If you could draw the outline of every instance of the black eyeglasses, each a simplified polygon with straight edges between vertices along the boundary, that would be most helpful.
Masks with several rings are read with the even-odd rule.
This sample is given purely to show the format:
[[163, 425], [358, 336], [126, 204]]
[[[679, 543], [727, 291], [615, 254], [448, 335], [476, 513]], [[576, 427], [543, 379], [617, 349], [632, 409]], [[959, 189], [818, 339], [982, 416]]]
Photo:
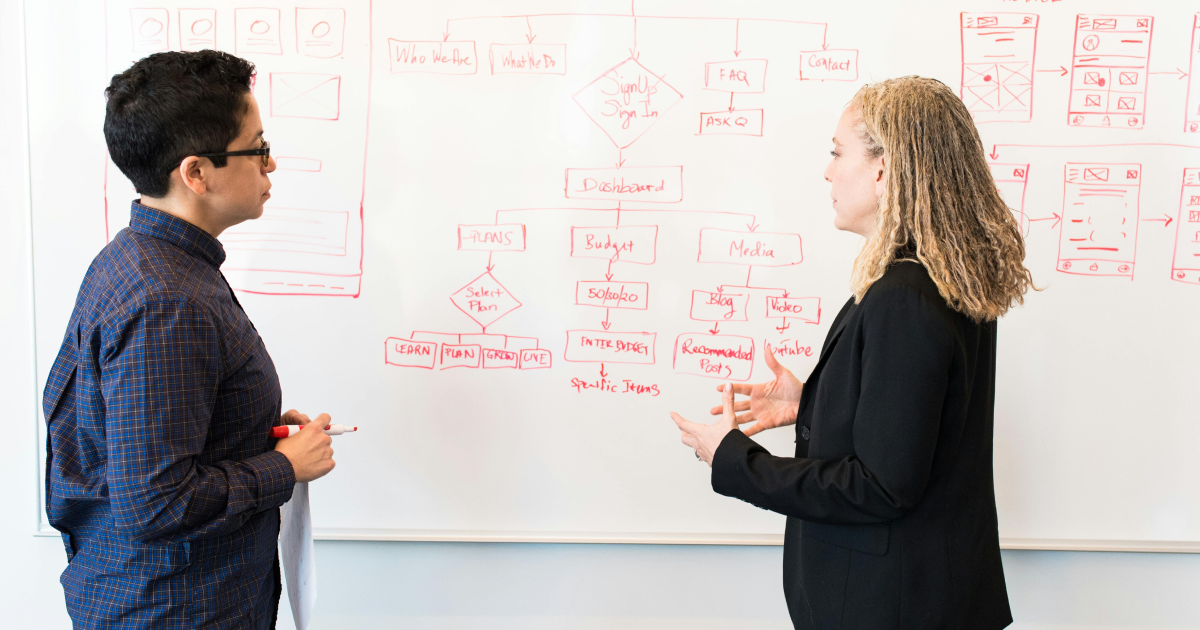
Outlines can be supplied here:
[[261, 148], [253, 149], [213, 153], [204, 153], [194, 154], [198, 157], [212, 158], [217, 157], [254, 156], [261, 156], [262, 164], [264, 168], [269, 166], [270, 154], [270, 143], [264, 140]]

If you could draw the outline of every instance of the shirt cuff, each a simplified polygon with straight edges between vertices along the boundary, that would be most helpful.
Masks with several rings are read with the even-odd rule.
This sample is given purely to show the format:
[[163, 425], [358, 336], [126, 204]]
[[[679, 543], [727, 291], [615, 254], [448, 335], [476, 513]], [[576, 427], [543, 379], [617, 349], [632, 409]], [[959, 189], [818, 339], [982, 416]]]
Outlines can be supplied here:
[[747, 451], [759, 445], [740, 430], [736, 429], [726, 434], [714, 454], [712, 465], [711, 484], [714, 491], [725, 496], [736, 497], [736, 489], [741, 485], [741, 481], [746, 475], [745, 467], [747, 459]]
[[296, 480], [294, 469], [288, 458], [280, 452], [272, 450], [244, 461], [254, 469], [258, 484], [258, 501], [259, 511], [280, 507], [291, 498]]

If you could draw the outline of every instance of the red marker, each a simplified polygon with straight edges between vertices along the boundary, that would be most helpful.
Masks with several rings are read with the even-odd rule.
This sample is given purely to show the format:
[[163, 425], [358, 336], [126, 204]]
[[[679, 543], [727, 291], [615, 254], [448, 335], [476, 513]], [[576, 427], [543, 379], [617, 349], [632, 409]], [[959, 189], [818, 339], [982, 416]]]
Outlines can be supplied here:
[[[286, 438], [299, 432], [304, 427], [301, 425], [283, 425], [270, 428], [270, 438]], [[338, 424], [331, 424], [324, 427], [324, 433], [328, 435], [339, 435], [350, 432], [357, 432], [357, 426], [346, 426]]]

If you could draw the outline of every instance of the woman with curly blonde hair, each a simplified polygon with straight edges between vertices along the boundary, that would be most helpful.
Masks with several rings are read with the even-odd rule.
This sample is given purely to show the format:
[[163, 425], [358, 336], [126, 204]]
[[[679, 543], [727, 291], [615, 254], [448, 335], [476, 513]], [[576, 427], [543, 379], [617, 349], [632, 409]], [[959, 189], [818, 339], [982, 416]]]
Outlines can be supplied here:
[[[713, 490], [787, 516], [784, 555], [784, 591], [794, 626], [807, 629], [965, 628], [991, 630], [1011, 624], [999, 546], [992, 466], [997, 320], [1033, 287], [1018, 223], [997, 193], [978, 134], [967, 108], [946, 85], [928, 78], [904, 77], [864, 86], [845, 109], [835, 132], [833, 158], [824, 175], [832, 186], [835, 227], [866, 238], [852, 273], [852, 295], [833, 322], [816, 366], [804, 384], [776, 362], [768, 347], [764, 357], [776, 378], [757, 385], [722, 385], [723, 405], [711, 411], [723, 419], [712, 425], [694, 424], [673, 413], [684, 442], [712, 467]], [[760, 431], [793, 424], [799, 429], [795, 457], [774, 457], [748, 437]]]

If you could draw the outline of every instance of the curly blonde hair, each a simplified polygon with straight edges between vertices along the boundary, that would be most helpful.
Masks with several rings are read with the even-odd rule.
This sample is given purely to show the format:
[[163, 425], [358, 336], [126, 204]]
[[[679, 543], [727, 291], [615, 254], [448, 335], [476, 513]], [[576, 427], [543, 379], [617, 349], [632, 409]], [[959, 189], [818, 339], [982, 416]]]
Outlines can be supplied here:
[[885, 157], [885, 191], [879, 201], [877, 228], [856, 259], [851, 283], [857, 301], [862, 299], [868, 288], [896, 261], [914, 259], [924, 265], [948, 305], [977, 322], [995, 320], [1015, 304], [1022, 304], [1027, 290], [1034, 288], [1030, 272], [1024, 267], [1025, 247], [1018, 222], [1000, 196], [985, 158], [985, 152], [974, 123], [965, 105], [947, 86], [935, 80], [910, 75], [863, 86], [848, 105], [856, 109], [860, 119], [858, 130], [868, 148], [869, 158]]

